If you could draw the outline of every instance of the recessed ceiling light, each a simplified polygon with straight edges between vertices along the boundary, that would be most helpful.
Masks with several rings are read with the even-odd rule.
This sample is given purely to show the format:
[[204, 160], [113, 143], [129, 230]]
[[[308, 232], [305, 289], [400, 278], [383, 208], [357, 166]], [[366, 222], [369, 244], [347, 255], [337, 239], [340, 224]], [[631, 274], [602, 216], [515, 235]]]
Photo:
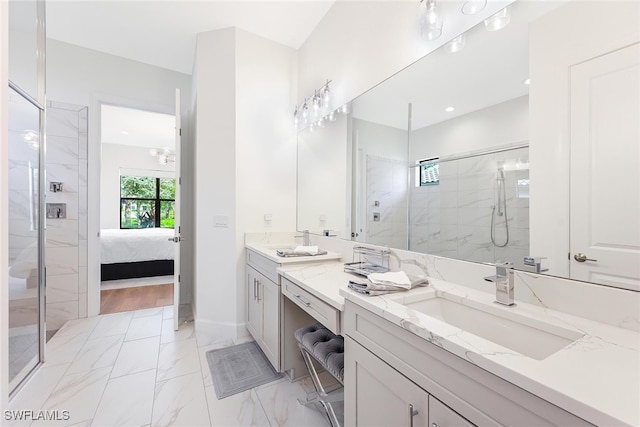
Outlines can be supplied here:
[[522, 81], [522, 83], [526, 85], [529, 85], [530, 83], [530, 79], [528, 78]]
[[455, 110], [455, 107], [451, 106], [447, 107], [445, 109], [446, 112], [451, 112]]
[[122, 130], [124, 131], [120, 131], [121, 134], [124, 135], [128, 135], [129, 133], [129, 132]]

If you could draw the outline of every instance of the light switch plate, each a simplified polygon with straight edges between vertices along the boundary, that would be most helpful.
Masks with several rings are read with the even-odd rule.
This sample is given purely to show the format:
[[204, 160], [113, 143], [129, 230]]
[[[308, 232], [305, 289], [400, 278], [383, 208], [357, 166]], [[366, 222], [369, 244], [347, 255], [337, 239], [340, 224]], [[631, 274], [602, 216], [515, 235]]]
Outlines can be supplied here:
[[225, 228], [229, 227], [228, 226], [228, 216], [214, 216], [214, 227]]

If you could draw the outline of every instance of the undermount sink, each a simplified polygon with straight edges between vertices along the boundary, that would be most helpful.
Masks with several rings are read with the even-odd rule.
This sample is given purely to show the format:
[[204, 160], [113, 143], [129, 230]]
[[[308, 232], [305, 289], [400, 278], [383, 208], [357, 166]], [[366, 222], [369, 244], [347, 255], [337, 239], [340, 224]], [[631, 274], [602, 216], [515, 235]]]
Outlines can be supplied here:
[[581, 333], [535, 319], [526, 317], [499, 307], [468, 300], [464, 304], [439, 296], [432, 296], [427, 299], [403, 303], [407, 307], [449, 324], [470, 333], [534, 359], [541, 360], [551, 355], [584, 336]]

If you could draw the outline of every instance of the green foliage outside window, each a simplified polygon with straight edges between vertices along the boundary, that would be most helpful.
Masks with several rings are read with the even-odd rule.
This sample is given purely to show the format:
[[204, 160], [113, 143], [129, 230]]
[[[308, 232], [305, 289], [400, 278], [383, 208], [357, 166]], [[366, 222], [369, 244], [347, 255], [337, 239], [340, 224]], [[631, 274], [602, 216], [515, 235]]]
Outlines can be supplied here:
[[175, 222], [175, 178], [163, 178], [132, 176], [121, 176], [120, 183], [120, 228], [151, 228], [155, 227], [174, 228]]

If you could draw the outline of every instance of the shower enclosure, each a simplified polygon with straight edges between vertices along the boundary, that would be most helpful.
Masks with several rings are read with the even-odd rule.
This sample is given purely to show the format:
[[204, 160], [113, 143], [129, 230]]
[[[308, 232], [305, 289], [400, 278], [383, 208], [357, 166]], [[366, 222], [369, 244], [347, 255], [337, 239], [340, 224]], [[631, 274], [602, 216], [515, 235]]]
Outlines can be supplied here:
[[9, 208], [8, 271], [1, 274], [8, 274], [9, 294], [8, 308], [9, 326], [9, 388], [12, 394], [44, 358], [45, 326], [44, 322], [45, 296], [44, 251], [45, 245], [44, 184], [45, 124], [44, 107], [45, 103], [44, 48], [45, 44], [44, 21], [44, 1], [9, 1], [9, 60], [8, 133], [8, 196]]
[[415, 185], [410, 186], [409, 219], [410, 250], [453, 258], [479, 262], [493, 262], [500, 260], [521, 264], [529, 249], [529, 194], [528, 145], [495, 149], [466, 155], [433, 159], [410, 169], [424, 171], [429, 168], [429, 178], [422, 179], [416, 174]]

